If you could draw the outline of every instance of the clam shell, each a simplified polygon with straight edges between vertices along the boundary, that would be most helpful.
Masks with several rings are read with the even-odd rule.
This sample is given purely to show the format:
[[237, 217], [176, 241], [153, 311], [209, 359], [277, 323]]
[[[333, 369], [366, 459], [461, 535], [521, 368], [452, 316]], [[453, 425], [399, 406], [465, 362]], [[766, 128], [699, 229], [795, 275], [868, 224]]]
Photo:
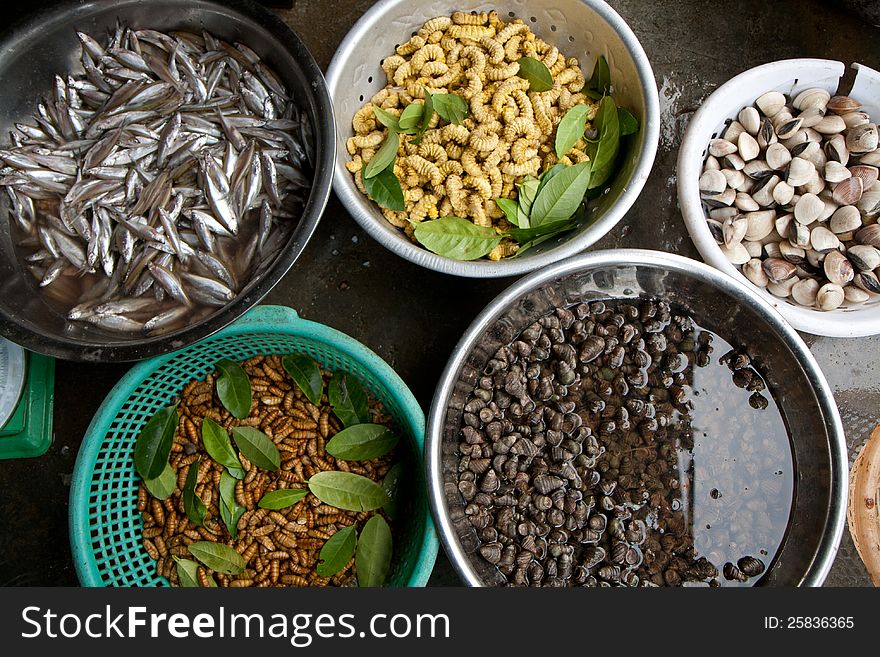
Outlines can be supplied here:
[[871, 217], [880, 213], [880, 190], [876, 190], [876, 185], [869, 190], [864, 192], [858, 204], [858, 209], [865, 215]]
[[862, 228], [855, 233], [855, 240], [860, 244], [866, 244], [875, 247], [880, 248], [880, 224], [872, 224]]
[[716, 157], [724, 157], [737, 151], [737, 145], [725, 139], [713, 139], [709, 145], [709, 154]]
[[778, 139], [783, 140], [789, 139], [795, 136], [802, 127], [803, 120], [799, 118], [794, 118], [785, 120], [774, 122], [775, 132]]
[[833, 199], [840, 205], [856, 205], [862, 196], [864, 189], [864, 184], [861, 178], [853, 176], [836, 184], [833, 191]]
[[785, 260], [795, 265], [801, 265], [805, 260], [806, 255], [804, 249], [793, 245], [788, 240], [779, 242], [780, 253]]
[[802, 128], [813, 127], [822, 121], [825, 116], [825, 111], [818, 107], [812, 107], [801, 112], [798, 116], [802, 121]]
[[812, 193], [802, 194], [795, 207], [794, 212], [795, 219], [802, 224], [809, 224], [817, 220], [824, 209], [824, 203], [819, 197]]
[[789, 239], [792, 245], [804, 249], [811, 249], [811, 232], [809, 227], [796, 221], [791, 223], [789, 231]]
[[750, 260], [751, 256], [742, 243], [737, 243], [730, 247], [723, 244], [720, 247], [721, 252], [725, 255], [732, 264], [739, 265], [744, 264]]
[[751, 257], [754, 258], [760, 258], [763, 252], [763, 247], [761, 241], [744, 241], [743, 244]]
[[776, 212], [772, 210], [750, 212], [744, 215], [747, 221], [747, 230], [743, 239], [750, 241], [758, 241], [762, 240], [769, 235], [774, 229], [774, 224]]
[[801, 191], [811, 194], [818, 195], [826, 188], [826, 184], [823, 178], [819, 174], [816, 170], [809, 180], [801, 186]]
[[798, 94], [793, 100], [792, 105], [795, 109], [803, 111], [809, 108], [817, 107], [824, 110], [830, 100], [831, 94], [827, 90], [819, 88], [810, 88]]
[[745, 215], [737, 215], [736, 217], [728, 219], [722, 224], [722, 228], [725, 245], [729, 248], [742, 241], [745, 236], [749, 226], [749, 222]]
[[755, 137], [760, 148], [766, 148], [770, 145], [777, 142], [778, 140], [773, 123], [769, 118], [762, 120], [757, 134]]
[[837, 95], [830, 98], [826, 106], [827, 110], [839, 115], [846, 114], [850, 112], [855, 112], [861, 108], [861, 104], [857, 101], [848, 96], [842, 95]]
[[764, 244], [764, 252], [767, 258], [781, 258], [781, 252], [779, 246], [779, 242], [772, 241]]
[[714, 196], [723, 192], [727, 187], [727, 180], [720, 170], [711, 169], [703, 172], [699, 180], [699, 189], [702, 195], [709, 196]]
[[846, 113], [842, 116], [848, 128], [852, 128], [869, 123], [870, 123], [870, 118], [868, 114], [860, 111]]
[[863, 164], [859, 164], [850, 167], [849, 170], [852, 176], [860, 178], [863, 183], [863, 189], [868, 191], [877, 181], [879, 172], [877, 167]]
[[724, 244], [723, 232], [723, 228], [722, 223], [716, 220], [712, 219], [707, 219], [707, 225], [711, 234], [713, 238], [717, 244]]
[[810, 181], [812, 177], [816, 174], [815, 166], [808, 160], [798, 157], [794, 157], [791, 161], [786, 169], [785, 181], [794, 188], [805, 184]]
[[704, 164], [703, 171], [714, 170], [720, 170], [721, 166], [719, 161], [716, 157], [709, 155], [706, 160]]
[[792, 289], [799, 279], [794, 275], [790, 278], [777, 283], [772, 281], [769, 282], [766, 289], [772, 294], [781, 298], [787, 298], [791, 293]]
[[727, 218], [736, 216], [739, 212], [735, 207], [722, 207], [710, 210], [709, 215], [710, 218], [718, 222], [722, 222]]
[[871, 166], [880, 167], [880, 149], [864, 154], [860, 156], [859, 160], [860, 164], [869, 165]]
[[742, 266], [742, 273], [750, 282], [757, 286], [762, 288], [767, 286], [770, 281], [763, 269], [761, 260], [757, 257], [751, 259]]
[[773, 174], [773, 170], [768, 166], [767, 162], [763, 160], [754, 159], [743, 166], [742, 170], [745, 175], [753, 179], [762, 178]]
[[741, 133], [745, 131], [744, 126], [738, 121], [733, 120], [726, 128], [722, 135], [724, 139], [732, 143], [736, 143], [737, 139]]
[[810, 233], [810, 242], [811, 248], [821, 253], [828, 253], [838, 248], [840, 244], [839, 238], [831, 231], [827, 228], [820, 225], [812, 229]]
[[862, 223], [861, 214], [856, 207], [849, 205], [843, 205], [836, 210], [830, 219], [829, 228], [836, 234], [840, 234], [856, 230], [861, 227]]
[[812, 249], [807, 249], [806, 254], [807, 262], [813, 267], [817, 269], [821, 268], [825, 255], [818, 252]]
[[733, 189], [727, 188], [724, 192], [715, 195], [703, 197], [704, 202], [711, 208], [715, 208], [732, 205], [735, 200], [736, 193]]
[[848, 128], [842, 117], [835, 114], [830, 114], [825, 116], [819, 121], [812, 126], [812, 128], [821, 134], [830, 135], [841, 133]]
[[856, 269], [860, 271], [871, 271], [880, 266], [880, 252], [874, 246], [861, 244], [857, 244], [850, 247], [847, 251], [847, 257]]
[[761, 117], [758, 110], [753, 107], [744, 107], [739, 113], [738, 118], [742, 128], [751, 135], [754, 136], [757, 134], [760, 127]]
[[760, 148], [758, 143], [752, 135], [747, 132], [742, 132], [737, 139], [738, 154], [747, 162], [756, 158], [760, 153]]
[[824, 177], [827, 182], [832, 183], [838, 183], [851, 177], [852, 175], [851, 171], [845, 166], [839, 162], [832, 160], [826, 163], [824, 170]]
[[748, 194], [739, 191], [736, 195], [735, 204], [736, 208], [744, 212], [751, 212], [760, 210], [760, 206], [757, 201]]
[[872, 123], [867, 123], [849, 129], [846, 134], [846, 145], [850, 153], [865, 153], [873, 151], [878, 148], [878, 130], [876, 125]]
[[785, 146], [779, 143], [775, 143], [768, 146], [764, 155], [764, 159], [768, 167], [775, 170], [781, 170], [792, 160], [792, 155]]
[[724, 168], [728, 168], [736, 170], [742, 170], [745, 165], [745, 161], [736, 153], [732, 153], [727, 155], [722, 158], [721, 162]]
[[835, 250], [828, 253], [823, 263], [823, 270], [829, 282], [843, 286], [852, 281], [855, 273], [853, 266], [847, 258], [838, 251]]
[[788, 279], [795, 275], [796, 268], [794, 264], [780, 257], [770, 257], [762, 262], [763, 269], [771, 282], [779, 283]]
[[727, 186], [736, 190], [743, 185], [747, 177], [740, 171], [733, 169], [721, 169], [721, 174], [725, 177]]
[[772, 117], [779, 113], [786, 105], [786, 99], [784, 95], [777, 91], [770, 91], [760, 96], [755, 102], [759, 110], [767, 117]]
[[790, 203], [794, 195], [795, 191], [793, 187], [784, 181], [781, 181], [774, 187], [772, 196], [774, 201], [781, 206], [785, 206]]
[[826, 283], [817, 290], [816, 305], [820, 310], [830, 311], [840, 307], [844, 300], [844, 290], [840, 285], [832, 283]]
[[757, 183], [751, 193], [751, 197], [760, 207], [769, 207], [773, 202], [773, 191], [780, 180], [779, 176], [773, 175], [762, 179]]
[[854, 285], [847, 285], [844, 289], [845, 300], [852, 304], [858, 304], [866, 302], [870, 299], [869, 293]]
[[843, 135], [839, 134], [831, 137], [827, 140], [824, 147], [824, 151], [828, 160], [838, 162], [844, 165], [848, 164], [849, 156], [849, 152], [846, 146], [846, 139]]
[[824, 222], [828, 220], [838, 208], [839, 204], [835, 201], [827, 191], [826, 191], [819, 195], [823, 202], [824, 208], [818, 219], [819, 222]]
[[861, 289], [874, 294], [880, 294], [880, 282], [877, 277], [873, 272], [859, 272], [854, 279], [855, 284]]
[[820, 286], [817, 280], [810, 278], [805, 278], [800, 280], [792, 287], [791, 294], [792, 299], [803, 306], [812, 307], [815, 303], [818, 291]]

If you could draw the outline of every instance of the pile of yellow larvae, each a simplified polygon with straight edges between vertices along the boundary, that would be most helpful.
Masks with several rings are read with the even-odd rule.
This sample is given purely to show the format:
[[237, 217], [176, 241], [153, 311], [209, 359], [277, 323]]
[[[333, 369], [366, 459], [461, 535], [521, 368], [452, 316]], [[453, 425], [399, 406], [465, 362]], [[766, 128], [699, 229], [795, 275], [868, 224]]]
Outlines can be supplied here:
[[[558, 163], [554, 148], [556, 126], [567, 111], [577, 104], [591, 105], [587, 120], [592, 120], [598, 107], [581, 92], [586, 81], [576, 58], [566, 58], [557, 48], [536, 37], [520, 19], [505, 24], [495, 13], [456, 13], [431, 19], [411, 38], [381, 63], [388, 83], [353, 115], [354, 136], [346, 141], [352, 160], [345, 165], [354, 174], [357, 187], [366, 194], [361, 172], [387, 136], [387, 129], [378, 122], [372, 108], [377, 106], [396, 116], [410, 103], [424, 103], [424, 87], [432, 93], [454, 93], [468, 101], [469, 116], [460, 124], [448, 124], [435, 113], [421, 143], [413, 144], [413, 137], [402, 135], [394, 171], [402, 186], [406, 211], [382, 210], [387, 220], [413, 238], [412, 222], [452, 215], [465, 218], [480, 226], [511, 227], [493, 198], [516, 199], [516, 185], [527, 175], [536, 176]], [[553, 89], [543, 92], [529, 91], [529, 82], [518, 75], [521, 57], [530, 57], [545, 63], [554, 80]], [[487, 256], [494, 261], [514, 254], [518, 247], [514, 242], [505, 239]], [[569, 165], [588, 160], [582, 139], [560, 161]]]

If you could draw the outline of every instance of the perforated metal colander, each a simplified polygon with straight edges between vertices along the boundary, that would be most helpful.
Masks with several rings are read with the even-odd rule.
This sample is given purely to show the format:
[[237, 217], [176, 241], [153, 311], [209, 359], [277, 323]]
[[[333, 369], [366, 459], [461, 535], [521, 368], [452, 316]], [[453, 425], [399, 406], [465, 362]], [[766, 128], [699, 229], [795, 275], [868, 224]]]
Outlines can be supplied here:
[[[587, 249], [613, 228], [635, 202], [652, 168], [659, 138], [660, 115], [658, 93], [651, 65], [640, 43], [625, 21], [602, 0], [505, 0], [498, 2], [477, 2], [473, 0], [382, 0], [368, 10], [343, 39], [328, 69], [326, 79], [334, 107], [337, 135], [334, 189], [350, 213], [371, 236], [393, 252], [423, 267], [456, 275], [474, 277], [514, 276], [543, 267]], [[465, 262], [436, 255], [414, 243], [384, 218], [378, 206], [359, 191], [345, 165], [350, 159], [345, 142], [353, 133], [351, 122], [355, 112], [387, 83], [380, 63], [431, 18], [459, 11], [497, 11], [503, 20], [522, 19], [536, 35], [555, 46], [568, 57], [576, 57], [588, 77], [599, 55], [608, 58], [615, 100], [635, 114], [642, 128], [628, 144], [621, 158], [622, 165], [608, 193], [590, 204], [589, 216], [578, 229], [534, 247], [523, 257], [493, 262], [488, 260]]]
[[173, 402], [188, 381], [204, 378], [221, 358], [244, 360], [257, 355], [301, 353], [311, 356], [328, 370], [352, 373], [380, 401], [408, 440], [401, 441], [405, 463], [416, 476], [409, 477], [410, 489], [400, 496], [405, 505], [398, 517], [402, 527], [394, 548], [388, 586], [423, 586], [431, 573], [438, 549], [438, 540], [429, 514], [422, 464], [422, 457], [425, 422], [423, 412], [405, 384], [383, 360], [360, 343], [332, 328], [299, 318], [293, 309], [277, 306], [260, 306], [212, 337], [174, 353], [148, 360], [134, 367], [112, 390], [89, 426], [78, 455], [74, 471], [70, 500], [70, 532], [73, 556], [79, 580], [84, 586], [168, 586], [167, 580], [157, 575], [155, 564], [142, 545], [142, 521], [137, 508], [138, 477], [133, 464], [133, 444], [144, 425], [155, 412]]

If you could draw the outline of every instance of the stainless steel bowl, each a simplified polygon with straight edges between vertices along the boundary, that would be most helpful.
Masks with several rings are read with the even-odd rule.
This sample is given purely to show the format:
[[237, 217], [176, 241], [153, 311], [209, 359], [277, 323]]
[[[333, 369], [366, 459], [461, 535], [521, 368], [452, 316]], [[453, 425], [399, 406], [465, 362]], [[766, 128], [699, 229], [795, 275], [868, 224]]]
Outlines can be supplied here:
[[748, 346], [765, 374], [789, 429], [795, 466], [796, 489], [788, 532], [776, 560], [762, 582], [771, 585], [820, 585], [828, 574], [844, 529], [848, 473], [844, 431], [831, 391], [813, 356], [799, 336], [754, 289], [701, 263], [675, 255], [643, 250], [608, 250], [570, 259], [520, 280], [492, 301], [470, 326], [455, 349], [437, 387], [427, 425], [426, 456], [432, 510], [449, 558], [465, 582], [472, 587], [497, 584], [501, 576], [474, 552], [480, 544], [464, 513], [463, 501], [456, 485], [457, 449], [464, 402], [489, 359], [502, 344], [506, 344], [529, 325], [556, 306], [603, 298], [632, 298], [641, 295], [664, 299], [687, 309], [702, 326]]
[[[453, 275], [484, 278], [519, 275], [548, 265], [587, 249], [615, 226], [635, 202], [651, 171], [658, 143], [660, 122], [658, 93], [651, 65], [640, 43], [624, 20], [602, 0], [507, 0], [503, 2], [382, 0], [365, 13], [343, 40], [327, 70], [327, 80], [336, 113], [337, 142], [335, 191], [350, 213], [369, 234], [389, 250], [421, 266]], [[359, 191], [345, 165], [350, 158], [344, 141], [354, 133], [351, 124], [354, 113], [387, 83], [379, 63], [429, 19], [457, 11], [487, 11], [495, 9], [503, 19], [522, 18], [534, 32], [566, 54], [578, 58], [587, 76], [601, 53], [609, 60], [615, 100], [632, 111], [640, 119], [641, 129], [622, 155], [622, 166], [607, 194], [591, 203], [587, 218], [577, 230], [541, 244], [522, 257], [495, 262], [487, 260], [465, 262], [436, 255], [415, 243], [386, 220], [376, 204]]]
[[79, 59], [80, 44], [75, 29], [99, 36], [113, 29], [117, 18], [135, 27], [200, 31], [208, 30], [222, 39], [247, 43], [278, 73], [309, 117], [313, 128], [316, 154], [313, 186], [303, 214], [288, 243], [265, 273], [251, 281], [233, 301], [201, 321], [176, 331], [156, 337], [106, 333], [90, 325], [74, 325], [43, 300], [17, 258], [11, 236], [6, 193], [0, 199], [0, 334], [33, 351], [66, 359], [88, 361], [118, 361], [139, 359], [181, 348], [221, 329], [262, 299], [292, 266], [314, 231], [328, 199], [331, 186], [336, 145], [332, 107], [322, 73], [303, 43], [278, 17], [250, 0], [230, 0], [221, 4], [207, 0], [93, 0], [88, 2], [70, 1], [34, 15], [5, 34], [0, 42], [0, 77], [3, 81], [3, 93], [0, 97], [0, 135], [6, 135], [17, 121], [29, 121], [40, 97], [50, 89], [55, 73], [81, 70]]

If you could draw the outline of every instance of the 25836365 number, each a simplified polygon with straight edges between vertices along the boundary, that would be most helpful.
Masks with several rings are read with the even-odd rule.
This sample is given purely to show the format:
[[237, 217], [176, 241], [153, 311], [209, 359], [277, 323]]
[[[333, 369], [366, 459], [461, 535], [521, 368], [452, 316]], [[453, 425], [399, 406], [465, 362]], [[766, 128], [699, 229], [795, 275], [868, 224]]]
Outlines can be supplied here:
[[791, 616], [787, 618], [786, 625], [787, 629], [850, 629], [854, 627], [854, 621], [853, 617], [831, 617], [809, 616]]

